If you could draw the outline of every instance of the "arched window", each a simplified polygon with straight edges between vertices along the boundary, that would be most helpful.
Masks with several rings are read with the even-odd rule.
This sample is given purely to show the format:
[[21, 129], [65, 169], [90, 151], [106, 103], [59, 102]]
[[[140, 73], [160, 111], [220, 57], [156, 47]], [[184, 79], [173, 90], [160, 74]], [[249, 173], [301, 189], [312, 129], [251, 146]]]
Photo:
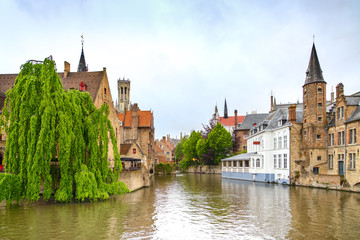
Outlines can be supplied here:
[[107, 92], [107, 89], [105, 87], [104, 89], [104, 94], [108, 93]]
[[123, 94], [123, 87], [119, 88], [121, 89], [121, 94]]
[[322, 89], [320, 85], [318, 88], [318, 93], [321, 93], [322, 91]]
[[260, 159], [258, 157], [256, 160], [256, 167], [260, 167]]

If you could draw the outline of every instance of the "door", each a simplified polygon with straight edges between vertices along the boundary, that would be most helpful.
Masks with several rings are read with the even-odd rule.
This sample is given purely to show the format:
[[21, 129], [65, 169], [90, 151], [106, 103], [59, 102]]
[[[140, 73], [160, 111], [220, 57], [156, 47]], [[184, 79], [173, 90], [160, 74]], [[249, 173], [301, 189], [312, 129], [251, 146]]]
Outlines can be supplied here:
[[339, 168], [339, 175], [344, 175], [344, 161], [340, 161], [338, 162]]

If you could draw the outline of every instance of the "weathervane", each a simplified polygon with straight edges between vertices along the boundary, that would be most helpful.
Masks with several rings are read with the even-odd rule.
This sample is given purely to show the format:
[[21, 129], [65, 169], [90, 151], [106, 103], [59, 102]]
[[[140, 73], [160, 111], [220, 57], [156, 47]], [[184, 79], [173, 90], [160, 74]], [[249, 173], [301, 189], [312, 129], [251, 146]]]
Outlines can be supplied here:
[[82, 45], [83, 47], [84, 39], [83, 34], [82, 36], [81, 34], [81, 39]]

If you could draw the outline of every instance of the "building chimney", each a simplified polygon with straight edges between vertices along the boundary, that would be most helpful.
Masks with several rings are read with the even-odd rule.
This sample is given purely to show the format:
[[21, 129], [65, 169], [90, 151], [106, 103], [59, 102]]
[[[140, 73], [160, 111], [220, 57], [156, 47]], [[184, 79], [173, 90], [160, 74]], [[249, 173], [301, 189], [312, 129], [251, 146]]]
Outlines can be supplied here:
[[68, 78], [67, 77], [70, 72], [70, 63], [66, 61], [64, 61], [64, 78]]
[[296, 105], [294, 105], [296, 104], [292, 105], [288, 108], [289, 114], [289, 122], [293, 124], [297, 123], [296, 122]]
[[334, 103], [335, 102], [334, 97], [334, 93], [333, 88], [332, 86], [331, 95], [331, 103]]
[[273, 112], [274, 110], [274, 108], [273, 95], [271, 91], [271, 107], [270, 112]]
[[238, 120], [237, 111], [235, 108], [234, 112], [235, 118], [235, 129], [237, 129], [238, 124]]
[[339, 83], [336, 87], [336, 98], [340, 98], [339, 97], [344, 95], [344, 87], [342, 83]]

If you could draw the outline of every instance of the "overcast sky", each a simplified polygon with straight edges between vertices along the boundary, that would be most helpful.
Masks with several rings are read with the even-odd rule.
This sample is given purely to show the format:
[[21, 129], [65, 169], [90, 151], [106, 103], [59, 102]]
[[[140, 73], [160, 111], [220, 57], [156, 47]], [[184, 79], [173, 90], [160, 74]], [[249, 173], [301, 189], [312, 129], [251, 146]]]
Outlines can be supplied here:
[[89, 71], [100, 71], [106, 66], [113, 100], [117, 101], [117, 78], [131, 79], [131, 103], [138, 103], [141, 109], [154, 111], [156, 139], [167, 134], [179, 138], [180, 134], [202, 129], [202, 123], [207, 124], [217, 105], [222, 116], [226, 97], [229, 115], [233, 115], [236, 108], [240, 116], [253, 111], [260, 113], [269, 112], [271, 91], [275, 94], [277, 103], [302, 101], [302, 86], [304, 82], [314, 36], [317, 52], [327, 87], [328, 99], [332, 88], [342, 81], [347, 96], [360, 90], [360, 1], [332, 0], [271, 1], [267, 0], [151, 0], [83, 1], [63, 0], [56, 1], [42, 0], [0, 0], [0, 7], [0, 73], [18, 73], [21, 65], [30, 59], [42, 60], [52, 54], [59, 72], [64, 71], [64, 61], [70, 62], [72, 71], [77, 71], [81, 50], [81, 34], [85, 36], [84, 51]]

